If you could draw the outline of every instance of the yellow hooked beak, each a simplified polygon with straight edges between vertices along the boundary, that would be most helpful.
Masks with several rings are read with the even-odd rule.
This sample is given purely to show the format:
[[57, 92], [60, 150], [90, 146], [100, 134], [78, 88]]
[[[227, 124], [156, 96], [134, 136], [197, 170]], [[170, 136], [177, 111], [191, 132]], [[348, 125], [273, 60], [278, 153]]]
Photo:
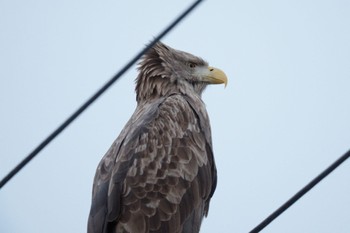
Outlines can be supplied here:
[[203, 81], [204, 81], [210, 84], [225, 84], [225, 88], [227, 86], [228, 80], [226, 74], [221, 70], [217, 68], [208, 66], [210, 67], [205, 68], [207, 69], [209, 69], [204, 72], [203, 76]]

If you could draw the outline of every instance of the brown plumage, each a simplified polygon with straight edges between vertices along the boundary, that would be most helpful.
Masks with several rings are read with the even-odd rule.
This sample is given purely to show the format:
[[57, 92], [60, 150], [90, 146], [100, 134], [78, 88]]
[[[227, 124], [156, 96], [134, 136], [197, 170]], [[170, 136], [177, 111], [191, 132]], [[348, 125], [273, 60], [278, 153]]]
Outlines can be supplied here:
[[208, 213], [209, 203], [216, 186], [216, 169], [213, 155], [210, 125], [208, 116], [201, 95], [207, 84], [227, 83], [227, 78], [223, 72], [210, 66], [202, 59], [187, 53], [173, 49], [159, 42], [144, 55], [140, 63], [138, 76], [136, 80], [137, 108], [117, 139], [99, 163], [96, 173], [93, 186], [92, 203], [88, 223], [88, 233], [146, 233], [151, 232], [168, 233], [194, 233], [199, 231], [202, 220]]

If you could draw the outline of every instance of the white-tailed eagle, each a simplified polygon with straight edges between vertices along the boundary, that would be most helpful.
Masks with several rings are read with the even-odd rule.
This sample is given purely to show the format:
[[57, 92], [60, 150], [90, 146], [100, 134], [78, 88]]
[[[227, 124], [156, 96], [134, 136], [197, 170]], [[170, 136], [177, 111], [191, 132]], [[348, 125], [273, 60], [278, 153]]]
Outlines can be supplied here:
[[93, 184], [92, 203], [88, 223], [88, 233], [198, 233], [203, 217], [207, 216], [210, 200], [215, 190], [217, 177], [213, 153], [210, 124], [206, 109], [201, 97], [202, 92], [208, 84], [227, 84], [227, 78], [223, 71], [210, 66], [202, 59], [185, 52], [174, 49], [158, 41], [153, 48], [149, 49], [143, 57], [139, 65], [139, 74], [136, 80], [136, 92], [137, 106], [134, 113], [118, 137], [102, 159], [98, 166]]

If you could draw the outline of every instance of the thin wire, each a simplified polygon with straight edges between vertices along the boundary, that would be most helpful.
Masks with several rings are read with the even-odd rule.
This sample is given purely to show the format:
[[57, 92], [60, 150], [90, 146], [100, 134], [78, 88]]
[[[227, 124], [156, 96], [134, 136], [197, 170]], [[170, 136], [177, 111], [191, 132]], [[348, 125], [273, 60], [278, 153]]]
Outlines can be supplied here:
[[115, 82], [133, 65], [137, 62], [146, 51], [152, 47], [155, 43], [161, 39], [168, 33], [193, 10], [204, 0], [198, 0], [189, 7], [179, 16], [164, 30], [156, 37], [142, 50], [130, 61], [113, 77], [103, 86], [79, 108], [67, 119], [42, 142], [25, 158], [11, 171], [1, 180], [0, 185], [0, 189], [14, 176], [29, 162], [44, 148], [56, 137], [71, 123], [83, 112]]
[[276, 210], [258, 225], [252, 230], [251, 229], [250, 233], [255, 233], [259, 232], [263, 229], [273, 221], [281, 214], [291, 206], [297, 201], [305, 194], [309, 191], [316, 185], [333, 171], [347, 159], [350, 157], [350, 150], [338, 159], [326, 169], [316, 177], [292, 197], [280, 207]]

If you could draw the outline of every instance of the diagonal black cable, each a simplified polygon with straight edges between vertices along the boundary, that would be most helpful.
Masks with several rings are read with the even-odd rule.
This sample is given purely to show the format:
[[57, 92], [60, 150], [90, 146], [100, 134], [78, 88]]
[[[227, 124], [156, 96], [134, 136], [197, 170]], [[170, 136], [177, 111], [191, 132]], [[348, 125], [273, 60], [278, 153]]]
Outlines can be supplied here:
[[252, 230], [251, 229], [250, 233], [258, 233], [273, 221], [281, 214], [291, 206], [297, 201], [305, 194], [309, 191], [316, 185], [333, 171], [347, 159], [350, 157], [350, 149], [349, 151], [339, 158], [332, 164], [309, 183], [299, 191], [292, 197], [280, 207], [276, 210], [258, 225]]
[[204, 0], [197, 0], [190, 6], [179, 16], [164, 30], [156, 37], [142, 50], [130, 61], [113, 77], [80, 107], [67, 119], [42, 142], [26, 157], [10, 172], [1, 180], [0, 185], [0, 189], [14, 176], [29, 162], [44, 148], [82, 113], [116, 81], [133, 65], [137, 62], [146, 51], [152, 47], [155, 43], [161, 39], [168, 33], [182, 20]]

